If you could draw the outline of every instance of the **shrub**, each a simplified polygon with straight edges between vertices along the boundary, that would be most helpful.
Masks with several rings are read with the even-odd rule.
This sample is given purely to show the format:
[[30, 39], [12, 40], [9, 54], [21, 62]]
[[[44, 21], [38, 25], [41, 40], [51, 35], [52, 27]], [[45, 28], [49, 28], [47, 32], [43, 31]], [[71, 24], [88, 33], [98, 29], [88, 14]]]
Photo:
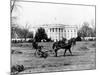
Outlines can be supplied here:
[[22, 65], [15, 65], [11, 67], [11, 71], [12, 75], [18, 74], [17, 73], [25, 70], [25, 67]]
[[49, 38], [48, 37], [47, 42], [52, 42], [51, 38]]
[[22, 52], [21, 51], [11, 50], [11, 54], [22, 54]]
[[96, 47], [96, 43], [92, 44], [91, 48], [92, 47]]
[[14, 54], [15, 50], [11, 50], [11, 54]]
[[90, 41], [95, 41], [92, 39], [87, 39]]
[[76, 41], [82, 41], [81, 37], [79, 35], [76, 39]]

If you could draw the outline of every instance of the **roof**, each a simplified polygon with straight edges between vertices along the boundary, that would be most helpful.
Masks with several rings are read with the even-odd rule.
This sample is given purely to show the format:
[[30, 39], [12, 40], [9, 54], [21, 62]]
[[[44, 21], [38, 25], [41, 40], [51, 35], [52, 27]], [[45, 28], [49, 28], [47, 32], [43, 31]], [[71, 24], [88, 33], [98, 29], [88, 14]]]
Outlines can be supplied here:
[[74, 25], [70, 25], [58, 24], [44, 24], [42, 25], [37, 25], [33, 28], [40, 28], [38, 27], [49, 28], [65, 28], [66, 27], [71, 28], [75, 27], [74, 28], [78, 26]]

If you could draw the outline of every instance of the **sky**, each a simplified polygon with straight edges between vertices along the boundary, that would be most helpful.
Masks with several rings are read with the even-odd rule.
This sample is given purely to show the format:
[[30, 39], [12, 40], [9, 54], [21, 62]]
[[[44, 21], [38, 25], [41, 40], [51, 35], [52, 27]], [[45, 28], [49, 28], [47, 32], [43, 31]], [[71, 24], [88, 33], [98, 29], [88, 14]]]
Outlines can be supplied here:
[[18, 5], [16, 10], [15, 8], [12, 14], [12, 16], [16, 16], [19, 18], [16, 20], [19, 25], [22, 26], [26, 26], [26, 24], [30, 26], [31, 27], [39, 25], [48, 24], [58, 24], [71, 25], [75, 25], [80, 26], [84, 23], [82, 22], [88, 22], [90, 25], [91, 27], [91, 23], [95, 23], [95, 7], [93, 6], [87, 6], [73, 5], [55, 4], [43, 3], [27, 2], [16, 2], [16, 5]]

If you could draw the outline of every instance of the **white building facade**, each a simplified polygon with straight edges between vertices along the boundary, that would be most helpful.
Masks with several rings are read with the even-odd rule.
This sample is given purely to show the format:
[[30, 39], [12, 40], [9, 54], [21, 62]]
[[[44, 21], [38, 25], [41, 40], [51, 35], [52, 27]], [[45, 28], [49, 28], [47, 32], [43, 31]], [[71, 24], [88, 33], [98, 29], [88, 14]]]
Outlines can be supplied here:
[[37, 29], [41, 27], [45, 29], [46, 35], [47, 33], [48, 38], [52, 38], [50, 39], [56, 41], [62, 40], [62, 38], [70, 39], [71, 38], [76, 38], [77, 36], [77, 28], [78, 30], [77, 26], [73, 25], [74, 26], [70, 25], [56, 24], [44, 24], [46, 25], [37, 26], [32, 28], [33, 34], [34, 37], [37, 31]]

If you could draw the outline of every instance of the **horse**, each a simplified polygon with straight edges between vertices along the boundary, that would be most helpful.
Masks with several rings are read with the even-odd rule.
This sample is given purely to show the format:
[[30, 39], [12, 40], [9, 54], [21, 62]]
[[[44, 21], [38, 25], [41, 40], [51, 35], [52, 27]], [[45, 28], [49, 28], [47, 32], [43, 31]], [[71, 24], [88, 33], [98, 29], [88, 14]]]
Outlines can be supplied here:
[[63, 42], [65, 41], [60, 41], [54, 42], [52, 47], [54, 50], [56, 58], [57, 56], [57, 51], [61, 49], [64, 49], [65, 50], [64, 55], [65, 56], [67, 50], [69, 50], [69, 51], [72, 56], [71, 47], [75, 45], [76, 45], [76, 41], [75, 38], [70, 38], [72, 39], [68, 40], [68, 43]]

